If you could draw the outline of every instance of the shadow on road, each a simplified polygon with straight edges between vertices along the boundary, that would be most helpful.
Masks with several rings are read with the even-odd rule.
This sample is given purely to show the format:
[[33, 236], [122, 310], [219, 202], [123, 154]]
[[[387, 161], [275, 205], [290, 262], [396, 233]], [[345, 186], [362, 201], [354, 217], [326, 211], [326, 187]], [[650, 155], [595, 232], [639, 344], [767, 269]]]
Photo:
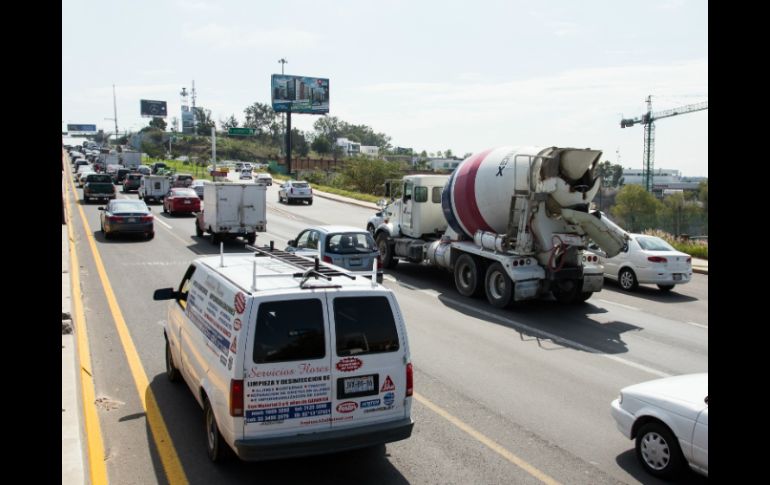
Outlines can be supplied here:
[[694, 297], [682, 294], [677, 292], [677, 285], [673, 289], [667, 292], [661, 291], [655, 286], [640, 285], [637, 289], [632, 292], [628, 292], [622, 289], [616, 281], [606, 278], [605, 279], [603, 291], [607, 291], [622, 294], [631, 295], [635, 297], [644, 299], [652, 302], [665, 304], [689, 302], [697, 301], [698, 299]]
[[[407, 484], [408, 482], [390, 461], [388, 446], [398, 446], [398, 443], [333, 454], [262, 462], [244, 462], [232, 455], [224, 463], [216, 465], [209, 461], [206, 451], [203, 411], [198, 405], [186, 384], [182, 382], [171, 383], [164, 374], [159, 374], [152, 379], [145, 395], [148, 406], [148, 415], [151, 411], [151, 390], [188, 480], [192, 484], [254, 483], [267, 484], [301, 483], [324, 484]], [[155, 472], [158, 483], [168, 483], [149, 424], [147, 430]], [[154, 416], [148, 416], [148, 423], [153, 421]]]
[[590, 316], [607, 313], [606, 309], [592, 304], [590, 299], [583, 304], [573, 305], [561, 304], [551, 297], [515, 303], [512, 307], [504, 309], [495, 308], [487, 302], [485, 297], [476, 298], [464, 297], [458, 293], [454, 287], [451, 273], [435, 268], [407, 263], [387, 272], [398, 280], [398, 284], [405, 284], [413, 288], [438, 292], [437, 298], [445, 305], [462, 314], [516, 330], [523, 340], [535, 339], [539, 341], [554, 340], [559, 347], [543, 346], [543, 348], [555, 350], [561, 347], [566, 347], [589, 352], [597, 351], [608, 354], [620, 354], [628, 352], [628, 347], [621, 336], [626, 332], [641, 331], [641, 327], [622, 321], [599, 322]]

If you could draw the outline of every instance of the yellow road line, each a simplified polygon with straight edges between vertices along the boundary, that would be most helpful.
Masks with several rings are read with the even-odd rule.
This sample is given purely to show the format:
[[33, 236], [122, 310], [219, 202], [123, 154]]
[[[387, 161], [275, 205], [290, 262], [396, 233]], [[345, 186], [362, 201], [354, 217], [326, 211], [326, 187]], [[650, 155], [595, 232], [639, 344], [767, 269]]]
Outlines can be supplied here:
[[89, 466], [90, 482], [95, 485], [107, 484], [108, 480], [104, 452], [103, 440], [98, 416], [95, 405], [95, 393], [89, 343], [83, 305], [81, 298], [79, 267], [72, 223], [72, 214], [69, 197], [65, 195], [65, 204], [67, 212], [67, 218], [70, 260], [70, 274], [72, 293], [73, 319], [77, 341], [77, 354], [80, 367], [79, 375], [81, 387], [85, 433], [87, 441], [87, 454]]
[[419, 402], [451, 423], [507, 460], [525, 471], [542, 482], [551, 485], [560, 485], [557, 481], [512, 453], [503, 447], [454, 416], [442, 408], [434, 404], [426, 398], [418, 393], [414, 393], [414, 398]]
[[[155, 443], [168, 480], [172, 485], [189, 483], [173, 444], [166, 425], [159, 410], [154, 394], [149, 386], [149, 382], [115, 296], [89, 226], [83, 208], [79, 206], [79, 211], [86, 235], [105, 294], [119, 334], [139, 397], [146, 414]], [[72, 186], [73, 193], [76, 193], [73, 184]]]

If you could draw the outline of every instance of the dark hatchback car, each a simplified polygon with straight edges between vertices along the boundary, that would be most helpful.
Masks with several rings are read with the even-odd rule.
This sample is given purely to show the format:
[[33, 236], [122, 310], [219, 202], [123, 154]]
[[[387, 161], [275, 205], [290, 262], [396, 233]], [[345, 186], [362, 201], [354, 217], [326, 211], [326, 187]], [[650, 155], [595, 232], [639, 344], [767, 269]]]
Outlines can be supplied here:
[[142, 174], [138, 173], [130, 173], [126, 175], [126, 176], [123, 182], [123, 187], [122, 191], [125, 193], [131, 191], [138, 191], [142, 177]]
[[132, 199], [117, 199], [109, 202], [106, 207], [99, 207], [101, 231], [108, 240], [116, 234], [142, 234], [148, 239], [154, 238], [154, 217], [148, 207], [143, 201]]
[[127, 168], [119, 168], [113, 175], [114, 179], [113, 180], [115, 184], [122, 184], [128, 174], [131, 173], [131, 170]]
[[114, 185], [110, 176], [106, 174], [101, 174], [93, 173], [86, 176], [83, 188], [83, 199], [86, 203], [91, 199], [106, 199], [108, 200], [116, 198]]

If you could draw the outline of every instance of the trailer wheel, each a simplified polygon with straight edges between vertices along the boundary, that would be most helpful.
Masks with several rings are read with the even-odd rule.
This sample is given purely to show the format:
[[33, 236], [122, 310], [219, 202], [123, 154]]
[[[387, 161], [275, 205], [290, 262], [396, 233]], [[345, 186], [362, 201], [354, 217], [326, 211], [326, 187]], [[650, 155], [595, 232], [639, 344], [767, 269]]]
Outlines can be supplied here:
[[498, 308], [503, 308], [511, 304], [513, 300], [513, 282], [507, 274], [504, 268], [499, 262], [495, 262], [487, 268], [485, 279], [485, 290], [488, 301], [494, 306]]
[[389, 243], [387, 234], [385, 232], [381, 232], [377, 237], [376, 241], [383, 267], [390, 269], [394, 268], [398, 263], [398, 259], [393, 257], [393, 246]]
[[455, 264], [454, 271], [455, 286], [460, 294], [467, 297], [478, 296], [483, 291], [484, 269], [480, 261], [467, 254], [462, 254], [457, 260]]

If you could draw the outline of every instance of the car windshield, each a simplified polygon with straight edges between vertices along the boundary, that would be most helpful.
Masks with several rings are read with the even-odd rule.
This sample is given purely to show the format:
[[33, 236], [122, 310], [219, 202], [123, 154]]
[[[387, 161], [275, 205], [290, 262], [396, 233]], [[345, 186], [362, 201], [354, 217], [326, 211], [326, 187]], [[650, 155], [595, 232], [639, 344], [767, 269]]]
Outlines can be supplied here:
[[113, 201], [110, 206], [110, 210], [112, 213], [141, 212], [148, 212], [148, 208], [144, 202], [136, 200], [127, 200], [123, 200]]
[[174, 196], [181, 197], [197, 197], [197, 195], [194, 190], [190, 189], [187, 189], [183, 190], [176, 190], [172, 191], [172, 195]]
[[308, 183], [304, 182], [295, 182], [291, 184], [293, 187], [300, 188], [306, 188], [308, 187]]
[[332, 254], [346, 254], [369, 253], [376, 250], [376, 245], [371, 235], [367, 232], [357, 232], [355, 233], [350, 232], [344, 233], [331, 234], [327, 237], [326, 242], [325, 252]]
[[665, 241], [660, 238], [652, 236], [640, 236], [635, 239], [643, 250], [658, 251], [675, 251], [675, 249]]

